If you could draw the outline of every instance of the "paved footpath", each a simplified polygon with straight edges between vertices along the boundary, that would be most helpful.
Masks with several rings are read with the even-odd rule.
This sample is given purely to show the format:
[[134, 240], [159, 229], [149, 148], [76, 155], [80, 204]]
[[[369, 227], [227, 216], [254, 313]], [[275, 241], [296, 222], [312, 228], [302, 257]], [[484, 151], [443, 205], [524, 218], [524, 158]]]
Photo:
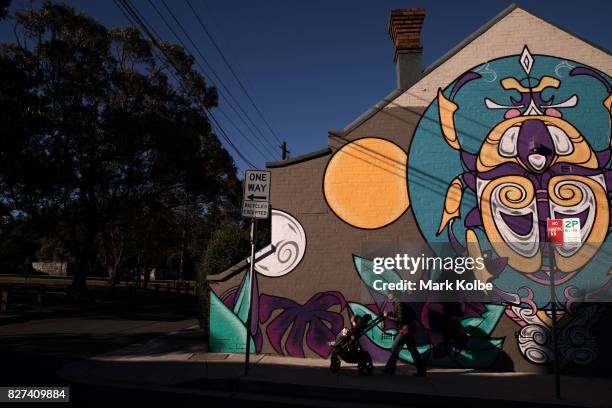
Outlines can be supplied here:
[[304, 359], [267, 355], [254, 355], [248, 376], [244, 376], [244, 354], [206, 353], [203, 335], [196, 325], [154, 339], [143, 345], [131, 346], [65, 365], [57, 373], [70, 382], [104, 386], [208, 395], [221, 394], [225, 400], [250, 401], [256, 396], [263, 402], [267, 400], [277, 403], [284, 399], [293, 404], [302, 400], [305, 405], [330, 406], [370, 406], [377, 405], [430, 406], [440, 404], [479, 406], [506, 406], [510, 407], [555, 406], [610, 407], [612, 380], [597, 378], [562, 377], [562, 400], [558, 401], [552, 396], [553, 376], [519, 373], [500, 373], [470, 370], [430, 369], [427, 378], [411, 377], [412, 367], [402, 365], [394, 377], [385, 376], [377, 369], [372, 376], [361, 376], [353, 365], [345, 365], [339, 373], [332, 373], [328, 368], [329, 361], [321, 359]]

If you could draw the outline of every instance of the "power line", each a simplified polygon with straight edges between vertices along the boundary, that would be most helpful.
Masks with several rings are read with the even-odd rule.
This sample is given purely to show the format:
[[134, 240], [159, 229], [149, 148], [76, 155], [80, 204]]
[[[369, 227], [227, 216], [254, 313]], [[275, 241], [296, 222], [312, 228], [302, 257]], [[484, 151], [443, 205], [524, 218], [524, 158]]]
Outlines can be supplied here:
[[[217, 107], [222, 115], [237, 129], [240, 134], [261, 156], [265, 161], [268, 157], [261, 151], [257, 145], [253, 143], [251, 139], [246, 136], [242, 131], [229, 117], [220, 107]], [[175, 39], [181, 43], [185, 50], [189, 50], [188, 48], [159, 10], [152, 0], [148, 0], [149, 3], [175, 38]], [[202, 71], [206, 76], [209, 76], [207, 72], [197, 59], [195, 59], [196, 64]], [[232, 105], [228, 103], [228, 104], [234, 111], [238, 116], [238, 113]], [[265, 149], [268, 146], [262, 143], [262, 145]], [[258, 135], [252, 134], [256, 137]], [[270, 153], [269, 149], [267, 153]], [[215, 85], [212, 81], [210, 82]]]
[[[224, 83], [216, 71], [204, 56], [200, 49], [193, 40], [182, 24], [164, 0], [160, 0], [166, 10], [177, 24], [185, 36], [195, 49], [201, 58], [225, 91], [247, 119], [248, 121], [259, 134], [272, 148], [272, 156], [278, 156], [274, 142], [269, 140], [256, 123], [252, 120], [250, 116], [242, 107], [228, 87]], [[263, 145], [264, 141], [259, 138], [253, 131], [249, 125], [243, 120], [243, 123]]]
[[[208, 62], [198, 47], [171, 11], [168, 9], [169, 12], [182, 31], [206, 65], [210, 69], [220, 85], [251, 123], [253, 123], [239, 103], [231, 93], [217, 74], [212, 66]], [[228, 102], [228, 105], [256, 139], [261, 143], [261, 145], [271, 157], [279, 155], [274, 148], [276, 147], [267, 140], [262, 140], [252, 129], [232, 104]], [[185, 50], [190, 50], [173, 28], [152, 0], [148, 0], [149, 3], [178, 42], [183, 46]], [[236, 124], [232, 122], [232, 124], [254, 149], [266, 160], [268, 157], [244, 134]], [[196, 64], [206, 76], [210, 78], [206, 69], [200, 64], [199, 60], [194, 58]], [[230, 121], [232, 120], [218, 107], [220, 112]], [[216, 84], [211, 81], [214, 86]]]
[[[222, 127], [215, 120], [211, 120], [211, 125], [213, 129], [217, 129], [218, 133], [225, 139], [236, 152], [241, 160], [251, 167], [258, 168], [254, 165], [238, 150], [225, 133]], [[121, 12], [126, 18], [131, 25], [138, 29], [137, 24], [133, 20], [131, 16], [123, 9], [122, 5], [115, 0], [113, 0]], [[173, 77], [177, 84], [178, 84], [182, 87], [180, 81], [171, 70], [168, 70], [168, 73]], [[155, 48], [152, 51], [155, 57], [159, 60], [164, 60], [155, 52]], [[207, 117], [209, 116], [205, 113]]]
[[[112, 0], [135, 28], [139, 29], [130, 18], [126, 14], [126, 12], [134, 19], [139, 27], [145, 34], [162, 53], [165, 57], [167, 62], [183, 77], [183, 73], [177, 67], [161, 45], [158, 40], [156, 35], [152, 34], [156, 31], [149, 27], [145, 20], [130, 2], [129, 0]], [[198, 103], [205, 113], [217, 128], [221, 131], [221, 135], [226, 141], [236, 152], [243, 161], [252, 167], [257, 168], [254, 164], [249, 161], [246, 157], [235, 145], [209, 109], [200, 102], [198, 100]], [[179, 86], [183, 88], [184, 93], [188, 93], [181, 81], [175, 77]]]
[[[253, 123], [240, 104], [229, 90], [203, 55], [199, 48], [170, 10], [168, 10], [196, 51], [217, 80], [221, 86], [251, 123]], [[228, 105], [247, 128], [273, 158], [277, 154], [274, 148], [275, 146], [267, 140], [260, 139], [258, 135], [254, 133], [252, 129], [232, 104], [228, 102]], [[183, 46], [187, 51], [189, 49], [177, 33], [173, 29], [170, 24], [159, 10], [152, 0], [147, 0], [164, 23], [174, 36]], [[264, 159], [267, 159], [266, 155], [261, 153], [261, 152], [244, 133], [239, 130], [242, 136], [246, 138], [249, 143], [261, 154]], [[197, 65], [210, 80], [210, 76], [206, 70], [196, 58], [195, 60]], [[228, 116], [218, 107], [226, 118]], [[232, 123], [237, 130], [239, 127]], [[213, 81], [209, 81], [214, 85], [216, 84]], [[268, 144], [269, 144], [272, 148], [271, 150]], [[220, 93], [220, 95], [225, 96], [225, 95]], [[262, 132], [258, 129], [257, 129], [260, 133]]]
[[[147, 23], [146, 20], [128, 0], [120, 0], [128, 12], [138, 23], [158, 49], [163, 53], [166, 58], [166, 60], [182, 77], [183, 74], [176, 66], [162, 47], [157, 39], [159, 36], [152, 26]], [[221, 135], [226, 141], [236, 152], [242, 160], [250, 166], [257, 168], [254, 164], [250, 162], [242, 152], [236, 146], [212, 113], [208, 108], [200, 103], [201, 106], [204, 110], [205, 115], [212, 121], [212, 126], [216, 125]], [[179, 79], [170, 71], [168, 71], [173, 77], [177, 83], [183, 90], [186, 94], [187, 91]], [[116, 5], [118, 3], [114, 0]], [[133, 24], [133, 21], [129, 21]]]
[[[209, 32], [198, 13], [194, 8], [189, 0], [185, 0], [191, 10], [194, 14], [200, 25], [210, 40], [213, 45], [219, 53], [230, 71], [247, 97], [262, 120], [266, 125], [280, 146], [281, 142], [282, 143], [276, 133], [272, 128], [261, 112], [243, 84], [215, 40], [211, 33]], [[165, 4], [164, 0], [161, 1]]]

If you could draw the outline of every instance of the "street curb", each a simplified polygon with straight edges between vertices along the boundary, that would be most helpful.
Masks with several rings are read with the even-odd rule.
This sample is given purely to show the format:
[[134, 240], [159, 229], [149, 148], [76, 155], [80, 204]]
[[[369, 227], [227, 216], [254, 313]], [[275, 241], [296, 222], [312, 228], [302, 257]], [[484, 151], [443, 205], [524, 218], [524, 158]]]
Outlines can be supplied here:
[[[514, 408], [519, 405], [525, 408], [543, 408], [562, 407], [573, 408], [589, 406], [569, 404], [563, 401], [537, 402], [525, 400], [516, 400], [448, 395], [386, 391], [368, 391], [345, 387], [308, 385], [252, 379], [247, 377], [215, 378], [208, 378], [181, 383], [177, 385], [156, 385], [141, 383], [128, 383], [101, 378], [92, 378], [90, 374], [97, 362], [90, 360], [80, 360], [62, 367], [57, 371], [58, 375], [74, 384], [84, 384], [117, 388], [170, 392], [181, 394], [203, 395], [238, 401], [249, 401], [254, 399], [274, 403], [283, 402], [297, 404], [322, 406], [392, 406], [412, 404], [421, 407], [431, 407], [455, 405], [488, 408], [493, 404], [497, 407], [506, 408]], [[426, 379], [413, 379], [417, 381], [426, 381]], [[411, 376], [406, 380], [412, 380]]]
[[[348, 387], [331, 387], [259, 380], [242, 377], [231, 379], [206, 379], [192, 383], [187, 388], [197, 387], [199, 383], [203, 390], [210, 390], [249, 394], [259, 393], [284, 397], [318, 399], [329, 401], [395, 405], [402, 404], [420, 406], [448, 406], [452, 405], [489, 408], [493, 404], [497, 407], [515, 408], [517, 406], [539, 408], [563, 407], [574, 408], [584, 406], [580, 405], [567, 404], [562, 401], [538, 402], [489, 398], [419, 393], [395, 392], [386, 390], [377, 392], [360, 390]], [[185, 388], [186, 383], [177, 388]], [[413, 379], [417, 382], [422, 379]], [[406, 380], [412, 380], [411, 376]]]

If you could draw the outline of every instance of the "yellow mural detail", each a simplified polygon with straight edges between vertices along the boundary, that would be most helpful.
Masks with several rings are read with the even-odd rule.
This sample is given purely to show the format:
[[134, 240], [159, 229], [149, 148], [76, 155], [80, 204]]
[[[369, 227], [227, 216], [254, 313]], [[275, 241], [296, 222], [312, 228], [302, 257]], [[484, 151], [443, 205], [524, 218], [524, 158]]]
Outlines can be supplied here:
[[533, 204], [535, 200], [535, 190], [533, 185], [529, 179], [519, 176], [505, 176], [495, 179], [488, 183], [484, 189], [480, 200], [482, 219], [484, 230], [495, 252], [501, 257], [506, 257], [510, 266], [523, 273], [533, 273], [538, 271], [541, 266], [541, 256], [539, 248], [533, 256], [529, 257], [524, 256], [515, 251], [511, 247], [506, 241], [499, 230], [495, 221], [500, 216], [494, 212], [492, 203], [497, 199], [507, 208], [517, 210], [525, 208]]
[[477, 170], [480, 172], [485, 172], [493, 169], [504, 163], [514, 162], [520, 165], [526, 167], [517, 157], [503, 157], [499, 152], [499, 145], [501, 137], [510, 127], [517, 126], [521, 126], [524, 121], [531, 120], [541, 120], [547, 125], [556, 126], [565, 132], [572, 143], [574, 148], [571, 154], [564, 156], [557, 156], [552, 164], [561, 163], [569, 163], [588, 168], [594, 169], [598, 167], [597, 158], [589, 144], [579, 131], [563, 119], [547, 116], [535, 116], [521, 116], [503, 121], [492, 129], [482, 146], [477, 161]]
[[330, 160], [324, 175], [324, 192], [328, 205], [337, 216], [349, 224], [358, 228], [371, 229], [381, 228], [393, 222], [403, 214], [409, 206], [409, 201], [406, 180], [406, 171], [407, 155], [400, 147], [389, 141], [377, 138], [362, 138], [347, 144], [340, 148]]
[[457, 136], [454, 120], [454, 115], [458, 107], [455, 103], [445, 97], [445, 96], [440, 88], [437, 96], [441, 130], [444, 136], [445, 140], [449, 146], [456, 150], [461, 150], [460, 142]]
[[540, 92], [549, 87], [558, 88], [560, 84], [560, 81], [556, 79], [549, 76], [543, 76], [537, 86], [530, 89], [521, 85], [517, 79], [512, 77], [505, 78], [500, 82], [503, 88], [507, 90], [516, 90], [523, 93], [536, 92]]
[[552, 202], [562, 207], [571, 208], [575, 206], [583, 200], [583, 194], [578, 186], [570, 184], [560, 184], [567, 182], [574, 182], [578, 184], [586, 185], [592, 193], [595, 201], [593, 224], [590, 231], [586, 237], [582, 237], [583, 246], [576, 253], [570, 256], [563, 256], [558, 249], [555, 255], [556, 265], [561, 272], [573, 272], [583, 267], [596, 254], [606, 237], [608, 230], [610, 213], [608, 203], [607, 193], [604, 187], [597, 181], [585, 176], [576, 176], [564, 175], [551, 178], [548, 188], [548, 193]]
[[608, 112], [612, 115], [612, 94], [610, 95], [609, 95], [603, 103], [604, 106]]
[[437, 233], [438, 236], [446, 227], [451, 220], [455, 218], [460, 218], [460, 207], [463, 194], [463, 187], [459, 177], [457, 177], [452, 181], [447, 190], [445, 200], [443, 213]]

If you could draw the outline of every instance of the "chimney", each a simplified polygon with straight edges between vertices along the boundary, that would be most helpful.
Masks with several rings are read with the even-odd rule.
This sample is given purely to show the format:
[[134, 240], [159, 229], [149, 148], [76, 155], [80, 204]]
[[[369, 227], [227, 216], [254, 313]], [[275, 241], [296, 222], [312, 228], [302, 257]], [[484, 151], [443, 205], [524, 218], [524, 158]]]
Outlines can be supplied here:
[[389, 26], [389, 34], [395, 46], [395, 52], [394, 61], [396, 65], [397, 84], [398, 88], [404, 90], [408, 88], [419, 80], [421, 76], [421, 63], [422, 45], [420, 41], [420, 35], [422, 26], [425, 16], [425, 8], [405, 8], [403, 9], [396, 9], [391, 11]]

